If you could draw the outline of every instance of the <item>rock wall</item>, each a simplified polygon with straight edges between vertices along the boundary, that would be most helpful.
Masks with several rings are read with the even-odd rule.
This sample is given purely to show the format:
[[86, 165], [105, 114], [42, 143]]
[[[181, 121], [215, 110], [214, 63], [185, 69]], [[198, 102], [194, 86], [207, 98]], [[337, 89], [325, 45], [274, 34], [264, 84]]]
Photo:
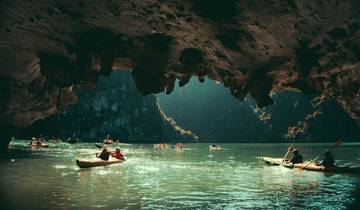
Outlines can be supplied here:
[[91, 141], [102, 140], [108, 133], [113, 139], [118, 139], [123, 142], [149, 142], [172, 141], [192, 139], [193, 135], [182, 129], [178, 130], [173, 124], [168, 123], [164, 117], [164, 113], [160, 110], [156, 96], [153, 95], [141, 96], [136, 89], [135, 85], [128, 72], [112, 72], [108, 78], [100, 77], [95, 88], [81, 87], [75, 91], [78, 98], [78, 103], [69, 107], [64, 113], [60, 113], [34, 123], [30, 128], [24, 129], [18, 129], [16, 133], [16, 137], [42, 136], [46, 138], [58, 137], [64, 140], [70, 137]]

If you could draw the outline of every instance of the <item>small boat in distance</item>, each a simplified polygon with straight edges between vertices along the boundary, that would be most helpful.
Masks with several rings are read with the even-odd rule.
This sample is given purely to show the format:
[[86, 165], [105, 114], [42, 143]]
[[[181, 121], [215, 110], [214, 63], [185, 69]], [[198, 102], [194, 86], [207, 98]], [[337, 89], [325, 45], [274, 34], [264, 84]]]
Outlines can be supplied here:
[[43, 144], [37, 145], [39, 144], [31, 144], [31, 147], [41, 147], [46, 148], [50, 146], [47, 144]]
[[165, 143], [161, 143], [159, 144], [154, 144], [154, 148], [157, 149], [158, 149], [162, 150], [167, 148], [167, 145]]
[[183, 144], [179, 143], [178, 142], [175, 146], [176, 149], [179, 150], [183, 149]]
[[34, 137], [33, 136], [30, 144], [31, 147], [43, 147], [45, 148], [50, 146], [47, 144], [42, 143], [42, 142]]
[[219, 150], [222, 148], [220, 146], [216, 146], [214, 143], [213, 145], [209, 145], [209, 150], [212, 150], [210, 151], [215, 150]]

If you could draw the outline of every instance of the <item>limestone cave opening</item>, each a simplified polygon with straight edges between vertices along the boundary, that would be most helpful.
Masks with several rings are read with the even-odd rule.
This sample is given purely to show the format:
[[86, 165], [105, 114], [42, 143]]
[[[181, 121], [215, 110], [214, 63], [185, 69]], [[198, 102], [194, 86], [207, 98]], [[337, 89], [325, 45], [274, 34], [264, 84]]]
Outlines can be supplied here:
[[[198, 135], [200, 142], [224, 142], [233, 143], [242, 142], [253, 143], [257, 142], [280, 143], [290, 142], [293, 140], [285, 138], [289, 128], [294, 127], [302, 123], [306, 123], [306, 127], [299, 134], [297, 141], [304, 142], [327, 142], [335, 141], [336, 138], [340, 138], [350, 142], [357, 141], [360, 137], [360, 131], [355, 121], [347, 115], [337, 103], [332, 99], [328, 97], [323, 99], [319, 104], [312, 103], [313, 98], [319, 98], [319, 94], [315, 94], [305, 95], [301, 93], [289, 92], [282, 92], [270, 94], [275, 103], [263, 108], [258, 108], [256, 102], [251, 96], [247, 96], [243, 102], [231, 95], [229, 90], [227, 89], [219, 82], [207, 79], [202, 83], [197, 80], [197, 78], [192, 78], [188, 84], [181, 88], [177, 86], [171, 94], [160, 93], [158, 95], [160, 105], [167, 115], [173, 117], [178, 124], [191, 130]], [[305, 119], [311, 115], [319, 115], [311, 119]]]

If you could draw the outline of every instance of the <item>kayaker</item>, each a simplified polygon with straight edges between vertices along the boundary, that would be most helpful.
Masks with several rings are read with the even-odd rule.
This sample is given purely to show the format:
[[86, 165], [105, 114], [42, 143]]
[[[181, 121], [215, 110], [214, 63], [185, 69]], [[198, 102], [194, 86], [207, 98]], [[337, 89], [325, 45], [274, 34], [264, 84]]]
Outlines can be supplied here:
[[183, 148], [182, 144], [178, 143], [175, 145], [176, 150], [177, 149], [182, 149]]
[[213, 145], [209, 145], [209, 150], [214, 150], [218, 148], [214, 143]]
[[114, 141], [110, 139], [110, 135], [108, 133], [103, 141], [104, 144], [112, 144], [113, 142]]
[[164, 143], [160, 143], [158, 146], [159, 150], [160, 148], [161, 150], [166, 148], [166, 144]]
[[291, 151], [293, 152], [293, 158], [289, 161], [294, 164], [300, 163], [303, 163], [303, 158], [301, 154], [300, 154], [298, 149], [292, 149], [291, 147]]
[[111, 154], [111, 156], [117, 159], [123, 160], [124, 158], [123, 154], [121, 153], [120, 149], [117, 148], [116, 151]]
[[34, 137], [32, 137], [31, 145], [36, 146], [34, 145], [40, 146], [41, 144], [41, 142]]
[[103, 147], [101, 152], [100, 153], [96, 153], [96, 157], [106, 161], [110, 160], [109, 159], [110, 153], [107, 149], [106, 147]]
[[333, 164], [335, 163], [334, 158], [335, 158], [333, 154], [329, 151], [326, 151], [324, 154], [324, 158], [322, 162], [321, 161], [321, 165], [325, 167], [325, 168], [328, 167], [332, 167], [336, 166]]

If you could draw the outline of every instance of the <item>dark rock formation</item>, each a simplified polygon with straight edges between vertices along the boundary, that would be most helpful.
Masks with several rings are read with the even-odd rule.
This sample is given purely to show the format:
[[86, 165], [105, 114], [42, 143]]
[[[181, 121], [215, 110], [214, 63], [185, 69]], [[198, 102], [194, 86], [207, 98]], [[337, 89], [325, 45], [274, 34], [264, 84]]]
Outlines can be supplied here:
[[185, 0], [165, 1], [159, 0], [89, 1], [1, 0], [0, 5], [0, 75], [2, 92], [0, 96], [1, 119], [0, 124], [6, 126], [27, 126], [36, 121], [57, 112], [67, 105], [74, 102], [71, 92], [71, 84], [83, 83], [90, 86], [95, 85], [98, 75], [108, 75], [112, 69], [125, 69], [131, 71], [138, 90], [143, 94], [165, 91], [169, 94], [173, 89], [176, 78], [180, 79], [180, 84], [185, 85], [191, 76], [198, 76], [202, 82], [205, 75], [214, 80], [220, 81], [231, 90], [232, 94], [242, 101], [248, 93], [255, 98], [260, 107], [273, 103], [268, 95], [270, 90], [280, 91], [287, 90], [308, 93], [323, 93], [336, 99], [348, 114], [360, 124], [360, 70], [360, 3], [355, 0], [338, 1], [288, 0], [257, 1], [235, 0], [217, 1]]
[[78, 103], [69, 107], [66, 112], [57, 114], [42, 120], [35, 122], [31, 127], [24, 129], [18, 129], [15, 134], [17, 138], [28, 138], [32, 136], [42, 136], [47, 139], [53, 137], [59, 137], [64, 140], [70, 137], [84, 140], [97, 141], [101, 140], [108, 134], [114, 139], [118, 139], [122, 142], [149, 142], [172, 141], [191, 139], [195, 137], [190, 131], [183, 130], [175, 123], [169, 123], [168, 119], [160, 109], [156, 96], [151, 94], [144, 97], [139, 94], [132, 79], [128, 72], [113, 72], [108, 78], [100, 77], [97, 83], [95, 89], [83, 87], [75, 91], [79, 99]]

